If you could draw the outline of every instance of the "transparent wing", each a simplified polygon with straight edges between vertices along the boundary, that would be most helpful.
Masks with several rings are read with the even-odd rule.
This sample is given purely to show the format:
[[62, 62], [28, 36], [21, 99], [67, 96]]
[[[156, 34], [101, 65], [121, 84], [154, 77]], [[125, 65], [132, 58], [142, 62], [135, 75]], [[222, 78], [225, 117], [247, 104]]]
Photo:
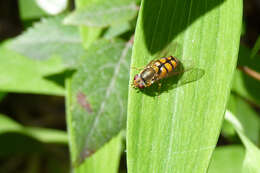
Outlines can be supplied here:
[[180, 56], [182, 53], [181, 54], [182, 50], [182, 46], [177, 42], [172, 42], [169, 44], [163, 49], [155, 54], [156, 57], [158, 58], [172, 56]]
[[194, 66], [193, 60], [191, 58], [187, 59], [188, 58], [182, 58], [182, 47], [179, 43], [175, 42], [172, 42], [165, 47], [165, 48], [160, 51], [159, 51], [153, 55], [152, 56], [152, 57], [148, 59], [151, 59], [145, 66], [141, 67], [131, 67], [134, 69], [140, 71], [147, 67], [152, 65], [155, 61], [163, 57], [166, 57], [173, 56], [178, 59], [179, 62], [177, 68], [173, 71], [169, 73], [168, 73], [167, 77], [174, 76], [172, 75], [177, 75], [184, 72], [189, 70], [193, 68]]
[[172, 71], [168, 73], [167, 78], [175, 75], [179, 75], [184, 73], [188, 71], [193, 69], [194, 68], [194, 64], [192, 59], [181, 59], [181, 60], [176, 57], [178, 62], [178, 64], [176, 68], [177, 69], [175, 69]]
[[182, 68], [180, 70], [183, 72], [190, 70], [195, 67], [195, 65], [193, 59], [189, 58], [188, 59], [186, 58], [187, 59], [182, 58], [184, 59], [179, 59], [179, 66]]
[[177, 56], [176, 52], [180, 51], [182, 50], [180, 44], [177, 43], [177, 42], [173, 42], [169, 44], [165, 47], [165, 48], [152, 55], [150, 56], [152, 57], [148, 57], [146, 58], [151, 60], [144, 66], [140, 67], [132, 67], [133, 69], [140, 70], [144, 69], [144, 68], [149, 66], [155, 62], [157, 60], [163, 57], [173, 56]]
[[[156, 53], [153, 57], [154, 57], [153, 59], [148, 65], [161, 58], [164, 57], [174, 56], [179, 61], [177, 69], [176, 69], [172, 72], [174, 75], [174, 71], [176, 73], [182, 73], [191, 69], [194, 67], [194, 62], [192, 58], [190, 58], [182, 57], [182, 50], [183, 50], [181, 45], [177, 42], [172, 42], [162, 50]], [[172, 75], [171, 73], [170, 76]]]

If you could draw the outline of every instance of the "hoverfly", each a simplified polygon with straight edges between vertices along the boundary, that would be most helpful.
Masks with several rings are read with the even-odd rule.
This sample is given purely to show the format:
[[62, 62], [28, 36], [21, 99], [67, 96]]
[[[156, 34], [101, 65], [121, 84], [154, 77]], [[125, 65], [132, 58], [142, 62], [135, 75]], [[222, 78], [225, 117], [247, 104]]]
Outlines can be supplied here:
[[167, 56], [169, 57], [163, 57], [156, 60], [152, 60], [140, 73], [135, 75], [133, 82], [133, 86], [136, 88], [138, 88], [142, 89], [150, 86], [154, 83], [164, 78], [166, 78], [175, 74], [176, 72], [177, 67], [179, 66], [180, 62], [176, 57], [172, 56]]

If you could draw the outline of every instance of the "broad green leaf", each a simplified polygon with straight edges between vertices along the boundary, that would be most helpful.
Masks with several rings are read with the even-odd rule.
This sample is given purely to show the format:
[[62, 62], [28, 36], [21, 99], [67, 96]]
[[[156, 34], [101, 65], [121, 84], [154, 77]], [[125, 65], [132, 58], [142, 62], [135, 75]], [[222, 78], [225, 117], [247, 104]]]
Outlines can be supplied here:
[[259, 39], [257, 39], [255, 44], [251, 52], [250, 58], [254, 58], [256, 54], [257, 54], [260, 49], [260, 37], [257, 38]]
[[17, 38], [12, 41], [9, 47], [21, 54], [37, 60], [45, 60], [50, 58], [54, 56], [57, 56], [61, 58], [63, 63], [65, 67], [75, 67], [79, 58], [83, 55], [85, 51], [81, 43], [79, 32], [76, 27], [67, 26], [60, 24], [64, 17], [61, 16], [57, 17], [44, 19], [40, 22], [35, 24], [35, 26], [31, 28]]
[[83, 25], [93, 27], [105, 27], [110, 25], [117, 24], [128, 21], [136, 16], [138, 8], [136, 7], [135, 3], [131, 0], [127, 0], [123, 1], [119, 0], [112, 0], [108, 1], [105, 1], [94, 3], [78, 9], [70, 14], [69, 16], [65, 18], [64, 22], [65, 24], [78, 25]]
[[105, 145], [93, 155], [88, 159], [86, 159], [84, 163], [79, 167], [75, 169], [76, 171], [74, 172], [79, 173], [105, 173], [116, 173], [118, 169], [119, 165], [120, 158], [121, 152], [122, 135], [120, 132], [119, 135], [116, 137], [112, 139]]
[[[117, 138], [113, 139], [107, 144], [94, 154], [91, 158], [87, 159], [82, 163], [80, 167], [75, 168], [75, 172], [79, 173], [80, 172], [96, 172], [94, 173], [103, 172], [109, 172], [113, 173], [117, 172], [118, 166], [119, 165], [121, 142], [121, 136], [120, 134]], [[81, 36], [83, 43], [84, 47], [87, 48], [99, 37], [103, 29], [99, 28], [82, 26], [80, 28]], [[92, 3], [92, 1], [94, 2], [98, 2], [99, 0], [79, 0], [77, 1], [76, 2], [76, 8], [78, 9]]]
[[246, 136], [244, 127], [236, 117], [236, 116], [231, 113], [230, 111], [226, 111], [225, 118], [228, 121], [232, 124], [239, 136], [242, 142], [246, 148], [246, 154], [245, 159], [243, 165], [243, 173], [255, 173], [260, 172], [260, 165], [259, 167], [260, 159], [260, 151], [258, 147], [253, 144], [247, 136]]
[[18, 1], [19, 5], [19, 9], [20, 17], [24, 20], [29, 20], [39, 18], [45, 16], [47, 16], [47, 13], [40, 9], [37, 5], [36, 1], [34, 0], [20, 0]]
[[132, 26], [131, 25], [129, 22], [123, 22], [125, 23], [116, 24], [118, 25], [113, 25], [110, 27], [108, 29], [103, 36], [103, 38], [107, 39], [111, 39], [124, 33], [130, 30]]
[[0, 114], [0, 134], [15, 132], [16, 133], [20, 133], [29, 136], [38, 140], [39, 141], [47, 143], [60, 143], [67, 144], [67, 133], [59, 130], [42, 128], [33, 127], [29, 127], [23, 126], [8, 117], [4, 115]]
[[44, 94], [59, 95], [64, 95], [64, 88], [58, 84], [55, 80], [50, 80], [45, 74], [54, 72], [62, 68], [62, 67], [56, 65], [60, 62], [56, 59], [40, 62], [29, 59], [7, 49], [3, 46], [1, 46], [0, 49], [1, 54], [0, 55], [0, 91], [11, 92], [34, 93]]
[[85, 158], [90, 156], [113, 137], [118, 134], [121, 129], [125, 127], [126, 119], [126, 112], [129, 66], [131, 47], [131, 42], [127, 43], [117, 40], [112, 41], [100, 40], [91, 45], [81, 61], [81, 65], [78, 70], [73, 76], [71, 80], [68, 80], [66, 85], [67, 91], [66, 101], [67, 113], [67, 124], [68, 124], [71, 142], [71, 153], [73, 164], [77, 165], [82, 162]]
[[245, 150], [242, 146], [230, 145], [232, 146], [217, 147], [214, 151], [212, 157], [212, 158], [208, 171], [208, 173], [242, 173], [242, 166], [245, 155]]
[[244, 132], [247, 137], [253, 142], [256, 144], [260, 143], [259, 142], [260, 123], [259, 115], [253, 110], [251, 106], [239, 97], [235, 95], [231, 94], [229, 99], [229, 103], [228, 108], [236, 117], [243, 126]]
[[[144, 0], [141, 5], [135, 35], [131, 67], [142, 67], [147, 64], [159, 54], [170, 45], [168, 55], [174, 55], [186, 66], [190, 58], [193, 62], [193, 68], [167, 80], [162, 82], [162, 88], [144, 89], [142, 92], [129, 86], [129, 92], [127, 124], [127, 160], [129, 173], [147, 173], [154, 172], [158, 173], [173, 172], [180, 172], [184, 173], [195, 172], [201, 173], [206, 172], [209, 164], [210, 158], [214, 149], [220, 132], [223, 117], [231, 86], [232, 75], [236, 64], [240, 38], [242, 19], [242, 0], [232, 0], [219, 1], [209, 0], [187, 1], [175, 0]], [[134, 75], [140, 71], [132, 70], [130, 74], [130, 83], [132, 83]], [[152, 93], [159, 93], [159, 96], [153, 96]], [[174, 45], [177, 45], [177, 50], [174, 52]], [[168, 85], [173, 85], [173, 87], [164, 88]], [[201, 71], [205, 72], [204, 76]]]
[[260, 105], [260, 92], [259, 94], [260, 86], [260, 81], [250, 76], [244, 72], [241, 69], [245, 68], [245, 69], [249, 68], [253, 70], [258, 73], [260, 73], [260, 67], [259, 60], [260, 56], [256, 54], [254, 59], [250, 59], [250, 49], [244, 46], [240, 46], [238, 64], [240, 68], [240, 70], [238, 68], [236, 71], [233, 80], [232, 91], [236, 92], [236, 93], [250, 101], [258, 105]]

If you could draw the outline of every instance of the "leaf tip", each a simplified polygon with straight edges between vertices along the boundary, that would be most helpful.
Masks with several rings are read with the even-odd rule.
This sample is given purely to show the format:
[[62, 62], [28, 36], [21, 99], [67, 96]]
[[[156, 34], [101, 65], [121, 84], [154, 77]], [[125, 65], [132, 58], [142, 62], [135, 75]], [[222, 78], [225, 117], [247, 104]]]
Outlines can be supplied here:
[[97, 150], [85, 150], [81, 152], [77, 160], [73, 163], [73, 167], [77, 167], [81, 165], [85, 160], [87, 158], [93, 155], [96, 151]]

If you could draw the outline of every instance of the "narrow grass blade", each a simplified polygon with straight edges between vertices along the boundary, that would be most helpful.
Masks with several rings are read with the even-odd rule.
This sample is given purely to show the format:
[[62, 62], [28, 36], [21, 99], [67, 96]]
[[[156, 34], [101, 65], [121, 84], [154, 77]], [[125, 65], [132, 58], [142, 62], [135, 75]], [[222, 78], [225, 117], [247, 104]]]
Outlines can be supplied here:
[[257, 39], [255, 44], [251, 52], [250, 58], [254, 58], [256, 54], [257, 54], [260, 49], [260, 37], [257, 38], [259, 39]]
[[260, 152], [259, 148], [255, 145], [253, 143], [246, 135], [244, 132], [244, 127], [236, 117], [234, 114], [229, 111], [226, 111], [225, 118], [228, 121], [232, 124], [240, 138], [242, 142], [246, 148], [246, 154], [245, 159], [243, 165], [243, 173], [255, 173], [260, 172], [260, 165], [259, 167], [260, 159]]
[[67, 144], [67, 136], [66, 132], [58, 130], [52, 129], [41, 128], [24, 126], [16, 122], [8, 117], [4, 115], [0, 114], [0, 134], [16, 132], [14, 133], [20, 133], [26, 135], [27, 135], [36, 139], [39, 141], [47, 143], [56, 143]]
[[[137, 26], [132, 57], [132, 67], [143, 67], [153, 59], [157, 57], [156, 55], [166, 47], [175, 43], [179, 46], [175, 52], [173, 46], [170, 53], [181, 60], [192, 59], [195, 65], [193, 73], [184, 73], [185, 77], [189, 82], [163, 91], [159, 96], [148, 95], [144, 92], [129, 87], [128, 113], [127, 128], [127, 160], [129, 173], [147, 173], [154, 172], [158, 173], [173, 172], [179, 172], [183, 173], [196, 172], [200, 173], [206, 172], [209, 164], [210, 158], [215, 147], [220, 131], [224, 113], [231, 86], [232, 75], [236, 64], [238, 52], [242, 20], [242, 1], [232, 0], [220, 0], [216, 1], [210, 0], [200, 0], [196, 1], [188, 0], [183, 1], [179, 0], [147, 0], [142, 2], [138, 18]], [[133, 77], [138, 71], [132, 70], [130, 74], [130, 83], [132, 83]], [[175, 82], [177, 84], [183, 80], [182, 75]], [[155, 89], [150, 91], [156, 93], [161, 88]], [[200, 75], [201, 70], [204, 71], [204, 75]], [[162, 82], [162, 86], [168, 83], [169, 82]]]
[[243, 126], [243, 129], [244, 133], [254, 144], [258, 145], [259, 143], [260, 124], [260, 120], [259, 116], [252, 107], [238, 96], [231, 94], [229, 100], [228, 108], [236, 117]]

